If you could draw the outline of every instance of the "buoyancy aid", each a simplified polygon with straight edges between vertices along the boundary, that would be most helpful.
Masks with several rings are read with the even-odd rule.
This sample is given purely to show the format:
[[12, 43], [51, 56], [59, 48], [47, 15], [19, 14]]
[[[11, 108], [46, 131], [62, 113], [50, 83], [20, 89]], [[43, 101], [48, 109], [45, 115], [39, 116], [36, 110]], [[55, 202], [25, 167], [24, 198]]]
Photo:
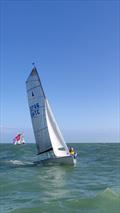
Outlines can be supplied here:
[[76, 154], [75, 153], [74, 150], [71, 150], [70, 153], [72, 155]]

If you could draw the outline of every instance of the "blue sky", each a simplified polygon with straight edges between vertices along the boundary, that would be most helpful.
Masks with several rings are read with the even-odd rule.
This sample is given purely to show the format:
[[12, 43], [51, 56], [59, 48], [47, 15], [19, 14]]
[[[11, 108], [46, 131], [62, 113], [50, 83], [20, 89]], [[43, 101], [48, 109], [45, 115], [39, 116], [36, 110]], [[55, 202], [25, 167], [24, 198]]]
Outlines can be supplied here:
[[119, 127], [118, 112], [119, 84], [118, 80], [119, 64], [119, 1], [43, 1], [8, 1], [0, 1], [1, 11], [1, 34], [0, 43], [1, 49], [0, 62], [1, 104], [1, 116], [2, 136], [3, 140], [10, 141], [13, 135], [18, 131], [24, 131], [28, 141], [33, 140], [33, 135], [26, 94], [25, 82], [32, 68], [32, 63], [34, 60], [41, 78], [45, 92], [52, 106], [55, 116], [67, 142], [114, 142], [119, 141], [118, 129]]

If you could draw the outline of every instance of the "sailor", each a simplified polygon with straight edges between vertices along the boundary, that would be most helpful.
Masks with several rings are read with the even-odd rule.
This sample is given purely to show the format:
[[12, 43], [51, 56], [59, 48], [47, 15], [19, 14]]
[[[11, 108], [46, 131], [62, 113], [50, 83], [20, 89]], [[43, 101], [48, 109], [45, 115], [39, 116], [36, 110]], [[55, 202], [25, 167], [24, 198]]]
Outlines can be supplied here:
[[70, 155], [74, 157], [75, 159], [77, 157], [77, 153], [75, 151], [73, 147], [70, 147], [69, 151]]
[[70, 147], [69, 151], [71, 155], [74, 155], [75, 151], [74, 151], [73, 147]]

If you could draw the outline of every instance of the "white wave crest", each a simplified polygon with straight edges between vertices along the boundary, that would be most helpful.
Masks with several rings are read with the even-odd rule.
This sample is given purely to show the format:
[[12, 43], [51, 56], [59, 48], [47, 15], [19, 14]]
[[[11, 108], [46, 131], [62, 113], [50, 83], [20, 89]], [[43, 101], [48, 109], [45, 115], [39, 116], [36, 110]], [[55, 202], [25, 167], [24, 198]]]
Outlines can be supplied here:
[[24, 165], [24, 162], [17, 160], [10, 160], [10, 164], [11, 163], [15, 165]]

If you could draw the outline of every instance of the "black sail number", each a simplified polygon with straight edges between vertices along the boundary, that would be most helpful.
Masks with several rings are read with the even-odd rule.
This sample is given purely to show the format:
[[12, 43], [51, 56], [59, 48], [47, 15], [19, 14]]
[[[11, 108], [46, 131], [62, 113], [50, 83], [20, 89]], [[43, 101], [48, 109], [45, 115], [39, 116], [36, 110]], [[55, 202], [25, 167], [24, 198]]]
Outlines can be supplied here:
[[40, 113], [39, 109], [40, 109], [39, 103], [38, 103], [31, 105], [30, 108], [31, 117], [33, 118], [38, 116]]

